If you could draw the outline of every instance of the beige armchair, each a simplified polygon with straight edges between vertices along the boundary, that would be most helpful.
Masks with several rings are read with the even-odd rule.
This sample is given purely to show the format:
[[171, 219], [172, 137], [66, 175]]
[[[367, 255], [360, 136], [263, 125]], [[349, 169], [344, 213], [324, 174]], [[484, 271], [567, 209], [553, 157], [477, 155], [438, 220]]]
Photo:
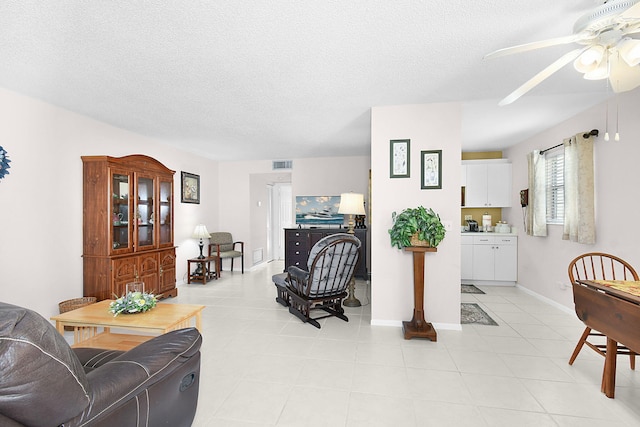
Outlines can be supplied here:
[[240, 241], [234, 241], [231, 233], [227, 232], [215, 232], [210, 234], [208, 256], [219, 256], [218, 268], [220, 273], [222, 270], [222, 259], [231, 259], [231, 271], [233, 271], [234, 259], [239, 257], [241, 260], [242, 275], [244, 272], [244, 242]]

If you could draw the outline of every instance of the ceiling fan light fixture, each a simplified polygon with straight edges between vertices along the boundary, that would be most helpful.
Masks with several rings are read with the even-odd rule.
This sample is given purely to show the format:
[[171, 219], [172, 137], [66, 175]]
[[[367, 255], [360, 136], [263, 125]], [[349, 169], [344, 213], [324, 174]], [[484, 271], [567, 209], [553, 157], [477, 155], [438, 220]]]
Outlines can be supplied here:
[[640, 40], [630, 39], [632, 38], [625, 38], [619, 42], [616, 47], [622, 58], [628, 65], [632, 67], [640, 64]]
[[574, 62], [574, 68], [579, 72], [584, 74], [594, 72], [602, 62], [605, 54], [605, 48], [600, 45], [594, 45], [581, 54]]
[[608, 53], [605, 56], [606, 59], [600, 62], [597, 67], [585, 73], [583, 77], [587, 80], [600, 80], [608, 78], [609, 74], [608, 57]]
[[573, 64], [575, 70], [583, 74], [585, 74], [593, 71], [597, 68], [599, 64], [597, 63], [586, 64], [582, 61], [580, 57], [575, 60]]
[[592, 46], [583, 53], [580, 57], [581, 62], [586, 65], [598, 64], [602, 61], [605, 52], [605, 48], [601, 45], [597, 44], [597, 45]]

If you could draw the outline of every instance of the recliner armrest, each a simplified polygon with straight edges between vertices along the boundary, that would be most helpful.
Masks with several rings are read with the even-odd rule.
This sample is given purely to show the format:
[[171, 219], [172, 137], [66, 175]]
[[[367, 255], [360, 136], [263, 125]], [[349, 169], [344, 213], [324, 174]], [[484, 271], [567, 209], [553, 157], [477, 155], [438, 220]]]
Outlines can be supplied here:
[[96, 369], [105, 364], [124, 353], [124, 351], [92, 348], [85, 348], [81, 347], [79, 348], [73, 348], [73, 350], [83, 367], [86, 373], [90, 372], [91, 370]]
[[1, 413], [0, 414], [0, 426], [5, 427], [24, 427], [24, 425], [12, 419], [7, 417]]
[[84, 422], [95, 418], [107, 411], [111, 412], [131, 397], [161, 380], [179, 368], [187, 361], [198, 353], [202, 342], [202, 336], [196, 328], [186, 328], [161, 335], [139, 345], [87, 373], [91, 394], [91, 404], [75, 419]]

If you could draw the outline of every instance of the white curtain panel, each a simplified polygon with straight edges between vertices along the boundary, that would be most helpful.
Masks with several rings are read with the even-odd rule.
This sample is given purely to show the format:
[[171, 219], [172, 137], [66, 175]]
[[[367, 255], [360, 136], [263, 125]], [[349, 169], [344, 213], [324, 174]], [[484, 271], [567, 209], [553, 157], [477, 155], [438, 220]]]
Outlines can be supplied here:
[[594, 176], [593, 138], [584, 138], [582, 132], [570, 138], [564, 140], [564, 181], [565, 201], [563, 239], [585, 244], [595, 244]]
[[526, 228], [526, 234], [534, 236], [547, 236], [546, 213], [546, 184], [545, 180], [546, 172], [546, 161], [543, 155], [541, 155], [539, 150], [535, 150], [527, 155], [528, 165], [529, 202], [527, 207]]

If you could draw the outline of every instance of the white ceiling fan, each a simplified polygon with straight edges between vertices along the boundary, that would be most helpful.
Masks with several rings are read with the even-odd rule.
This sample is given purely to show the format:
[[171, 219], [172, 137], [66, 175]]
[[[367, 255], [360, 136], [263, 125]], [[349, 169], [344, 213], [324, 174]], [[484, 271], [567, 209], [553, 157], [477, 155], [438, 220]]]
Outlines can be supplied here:
[[628, 91], [640, 86], [640, 41], [631, 37], [640, 33], [640, 0], [609, 0], [576, 20], [572, 35], [534, 42], [501, 49], [485, 55], [485, 59], [498, 57], [556, 45], [575, 43], [583, 45], [565, 54], [537, 74], [502, 100], [498, 105], [506, 105], [512, 103], [554, 73], [572, 61], [576, 70], [582, 73], [585, 79], [596, 80], [608, 78], [612, 89], [615, 93]]

